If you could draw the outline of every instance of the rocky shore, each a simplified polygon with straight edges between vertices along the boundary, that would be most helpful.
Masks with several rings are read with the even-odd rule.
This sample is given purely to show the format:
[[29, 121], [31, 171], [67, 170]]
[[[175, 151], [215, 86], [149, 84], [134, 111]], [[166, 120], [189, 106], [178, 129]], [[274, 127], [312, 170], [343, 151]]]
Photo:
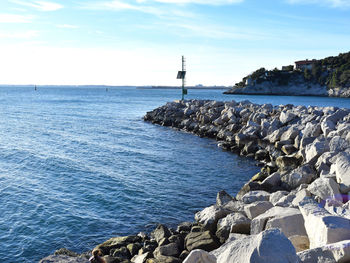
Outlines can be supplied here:
[[[106, 262], [163, 263], [202, 263], [252, 262], [256, 263], [289, 262], [350, 262], [350, 256], [350, 109], [341, 109], [334, 107], [311, 107], [287, 105], [274, 106], [270, 104], [258, 105], [246, 101], [238, 102], [232, 101], [226, 102], [190, 100], [192, 101], [174, 101], [147, 113], [144, 119], [150, 122], [179, 129], [199, 135], [216, 139], [219, 147], [255, 159], [262, 167], [260, 172], [252, 177], [234, 197], [223, 191], [217, 194], [216, 203], [195, 214], [195, 222], [183, 222], [175, 229], [170, 229], [160, 224], [150, 235], [143, 233], [133, 236], [111, 238], [95, 248], [101, 251]], [[40, 263], [55, 262], [88, 262], [89, 253], [78, 255], [62, 248], [53, 255], [41, 260]]]

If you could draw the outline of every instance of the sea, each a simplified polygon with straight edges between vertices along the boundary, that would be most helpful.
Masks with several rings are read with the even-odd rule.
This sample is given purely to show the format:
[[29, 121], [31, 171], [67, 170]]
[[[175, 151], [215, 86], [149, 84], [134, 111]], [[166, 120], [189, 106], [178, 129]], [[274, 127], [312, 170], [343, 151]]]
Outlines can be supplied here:
[[[215, 140], [200, 137], [170, 128], [151, 124], [143, 121], [145, 113], [170, 101], [181, 98], [180, 89], [152, 89], [132, 87], [78, 86], [38, 86], [36, 90], [31, 86], [0, 86], [0, 257], [2, 263], [35, 262], [63, 247], [81, 253], [112, 237], [152, 231], [159, 222], [172, 227], [181, 222], [194, 220], [194, 213], [214, 203], [218, 191], [224, 190], [233, 195], [237, 193], [244, 183], [260, 169], [254, 160], [241, 157], [218, 148]], [[257, 103], [350, 107], [350, 99], [337, 98], [276, 96], [222, 95], [223, 90], [189, 90], [186, 99], [208, 99], [230, 101], [248, 100]]]

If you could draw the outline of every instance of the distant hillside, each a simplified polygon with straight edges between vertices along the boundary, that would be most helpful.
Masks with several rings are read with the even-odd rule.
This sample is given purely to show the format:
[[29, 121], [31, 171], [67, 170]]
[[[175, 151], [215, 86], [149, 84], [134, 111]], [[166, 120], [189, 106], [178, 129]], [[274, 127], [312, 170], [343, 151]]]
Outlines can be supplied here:
[[295, 68], [293, 65], [285, 66], [280, 70], [276, 68], [273, 70], [268, 70], [261, 68], [249, 75], [245, 77], [230, 90], [225, 92], [225, 94], [264, 94], [287, 95], [304, 95], [323, 96], [350, 97], [350, 52], [333, 57], [329, 57], [319, 60], [305, 60], [295, 62]]

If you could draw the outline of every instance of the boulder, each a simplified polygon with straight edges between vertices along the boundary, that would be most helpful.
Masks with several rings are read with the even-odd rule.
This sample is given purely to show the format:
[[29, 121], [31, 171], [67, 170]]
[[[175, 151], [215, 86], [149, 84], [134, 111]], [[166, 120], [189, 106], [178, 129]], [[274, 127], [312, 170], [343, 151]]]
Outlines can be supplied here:
[[289, 171], [298, 167], [302, 162], [302, 156], [295, 154], [291, 155], [289, 155], [281, 156], [277, 157], [276, 161], [276, 165], [279, 167], [280, 171]]
[[167, 227], [161, 224], [160, 223], [154, 231], [153, 230], [153, 235], [157, 243], [159, 243], [163, 238], [167, 238], [171, 236], [171, 233]]
[[49, 256], [44, 258], [39, 261], [39, 263], [89, 263], [91, 262], [87, 259], [86, 258], [74, 257], [66, 255], [51, 255]]
[[312, 184], [311, 183], [307, 189], [309, 192], [318, 197], [322, 200], [331, 199], [335, 199], [341, 201], [342, 201], [342, 197], [339, 191], [339, 186], [333, 179], [329, 178], [318, 178]]
[[315, 249], [310, 249], [302, 251], [298, 253], [297, 254], [299, 258], [299, 262], [302, 263], [335, 263], [337, 262], [334, 257], [332, 252], [330, 251], [324, 250], [321, 248], [313, 248]]
[[278, 228], [288, 237], [295, 235], [307, 235], [304, 226], [304, 220], [300, 212], [297, 208], [286, 208], [277, 206], [270, 209], [264, 213], [253, 219], [251, 223], [251, 234], [257, 234], [268, 228]]
[[289, 111], [282, 111], [280, 115], [280, 118], [279, 119], [282, 124], [285, 124], [289, 122], [295, 118], [296, 116], [295, 114]]
[[268, 210], [273, 207], [273, 204], [271, 202], [267, 201], [258, 201], [245, 206], [244, 210], [246, 214], [249, 219], [252, 219], [264, 213]]
[[251, 235], [228, 243], [216, 250], [210, 253], [217, 257], [217, 263], [226, 263], [230, 262], [239, 263], [295, 263], [298, 261], [295, 249], [290, 241], [277, 229], [271, 229], [256, 235]]
[[185, 239], [185, 246], [188, 251], [191, 251], [195, 249], [202, 249], [206, 251], [211, 251], [219, 247], [219, 242], [216, 236], [214, 236], [210, 231], [207, 231], [203, 232], [192, 232], [187, 235]]
[[260, 190], [256, 191], [251, 191], [247, 193], [242, 197], [242, 201], [246, 204], [248, 204], [259, 201], [267, 201], [269, 200], [269, 196], [270, 194], [268, 192]]
[[294, 189], [298, 187], [302, 184], [308, 184], [312, 182], [316, 177], [316, 174], [314, 170], [308, 165], [303, 165], [285, 174], [281, 177], [282, 184], [286, 186], [285, 187], [290, 189]]
[[244, 212], [245, 204], [245, 203], [241, 201], [231, 201], [226, 204], [225, 204], [223, 208], [226, 210], [230, 211], [230, 213], [235, 212], [246, 213]]
[[159, 258], [160, 255], [165, 256], [171, 256], [175, 257], [179, 256], [181, 251], [179, 251], [178, 245], [175, 243], [170, 243], [170, 244], [162, 246], [157, 247], [154, 251], [153, 253], [155, 257], [155, 258]]
[[275, 203], [275, 206], [287, 207], [291, 207], [293, 206], [292, 202], [296, 196], [294, 192], [291, 192], [287, 195], [282, 197], [279, 201]]
[[191, 252], [186, 258], [183, 262], [184, 263], [216, 263], [216, 257], [203, 250], [199, 249], [196, 249], [192, 251]]
[[216, 205], [218, 206], [222, 206], [235, 199], [227, 193], [227, 192], [223, 190], [219, 192], [218, 193], [216, 199]]
[[325, 152], [329, 151], [329, 147], [328, 142], [324, 140], [322, 141], [321, 141], [317, 139], [315, 141], [310, 144], [306, 146], [305, 151], [305, 158], [307, 163], [315, 163], [320, 155], [324, 153]]
[[335, 171], [338, 184], [339, 183], [341, 183], [347, 186], [350, 186], [350, 154], [346, 153], [339, 154], [334, 165], [335, 167]]
[[341, 241], [350, 239], [350, 220], [339, 216], [332, 215], [327, 211], [319, 206], [316, 202], [309, 198], [305, 198], [304, 201], [299, 203], [299, 208], [304, 218], [305, 226], [306, 231], [310, 241], [310, 248], [314, 248]]
[[280, 190], [282, 191], [277, 191], [273, 193], [270, 195], [270, 199], [269, 199], [273, 206], [280, 201], [282, 197], [286, 196], [290, 193], [288, 191], [284, 191]]
[[292, 205], [296, 207], [300, 204], [299, 203], [303, 201], [305, 197], [310, 197], [311, 195], [311, 193], [306, 189], [302, 189], [298, 191], [297, 192], [294, 199], [293, 198]]
[[208, 207], [199, 212], [198, 211], [195, 215], [195, 220], [206, 230], [210, 230], [213, 232], [217, 231], [216, 230], [216, 225], [219, 219], [223, 218], [224, 217], [230, 213], [230, 211], [224, 208], [214, 205], [209, 207]]
[[109, 254], [111, 249], [116, 249], [127, 246], [128, 244], [133, 243], [140, 242], [142, 241], [141, 237], [137, 236], [124, 236], [122, 237], [115, 237], [110, 239], [99, 245], [94, 248], [97, 249], [101, 249], [104, 255], [108, 255]]
[[131, 262], [136, 263], [144, 263], [146, 260], [147, 259], [152, 257], [152, 253], [150, 252], [146, 252], [146, 253], [139, 255], [134, 256], [131, 260]]
[[225, 241], [228, 237], [230, 233], [234, 233], [249, 234], [250, 232], [250, 226], [251, 220], [242, 214], [240, 213], [232, 213], [223, 218], [218, 221], [216, 235], [219, 239], [221, 243], [224, 243]]

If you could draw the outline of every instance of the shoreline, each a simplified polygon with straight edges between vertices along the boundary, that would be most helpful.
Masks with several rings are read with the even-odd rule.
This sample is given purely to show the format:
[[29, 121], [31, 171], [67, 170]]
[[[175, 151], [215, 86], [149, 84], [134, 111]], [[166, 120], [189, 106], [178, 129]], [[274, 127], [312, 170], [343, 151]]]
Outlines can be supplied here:
[[[257, 247], [265, 247], [260, 256], [251, 262], [262, 262], [261, 257], [281, 257], [281, 262], [291, 262], [282, 260], [287, 258], [309, 262], [306, 258], [329, 257], [336, 262], [350, 258], [350, 251], [345, 251], [341, 257], [329, 248], [329, 244], [340, 249], [350, 245], [350, 215], [348, 197], [350, 190], [350, 181], [347, 177], [350, 165], [350, 109], [339, 109], [335, 107], [311, 107], [287, 105], [275, 106], [269, 104], [259, 105], [244, 101], [238, 103], [234, 101], [227, 102], [190, 100], [171, 102], [146, 114], [144, 119], [155, 124], [171, 127], [218, 140], [218, 146], [230, 151], [258, 160], [263, 166], [260, 172], [244, 185], [235, 198], [223, 191], [218, 193], [216, 204], [202, 210], [195, 215], [195, 223], [182, 223], [175, 232], [161, 225], [150, 236], [144, 235], [114, 238], [96, 247], [102, 249], [106, 258], [120, 262], [187, 262], [243, 262], [243, 258], [250, 257]], [[72, 260], [59, 262], [87, 262], [83, 257], [71, 257], [62, 253], [51, 258], [68, 257]], [[272, 247], [283, 243], [282, 251], [273, 251], [265, 248], [266, 244]], [[240, 251], [239, 245], [246, 242], [251, 251]], [[332, 228], [324, 223], [326, 219], [332, 221]], [[42, 263], [59, 261], [47, 261], [43, 258]], [[236, 253], [227, 253], [228, 249]]]

